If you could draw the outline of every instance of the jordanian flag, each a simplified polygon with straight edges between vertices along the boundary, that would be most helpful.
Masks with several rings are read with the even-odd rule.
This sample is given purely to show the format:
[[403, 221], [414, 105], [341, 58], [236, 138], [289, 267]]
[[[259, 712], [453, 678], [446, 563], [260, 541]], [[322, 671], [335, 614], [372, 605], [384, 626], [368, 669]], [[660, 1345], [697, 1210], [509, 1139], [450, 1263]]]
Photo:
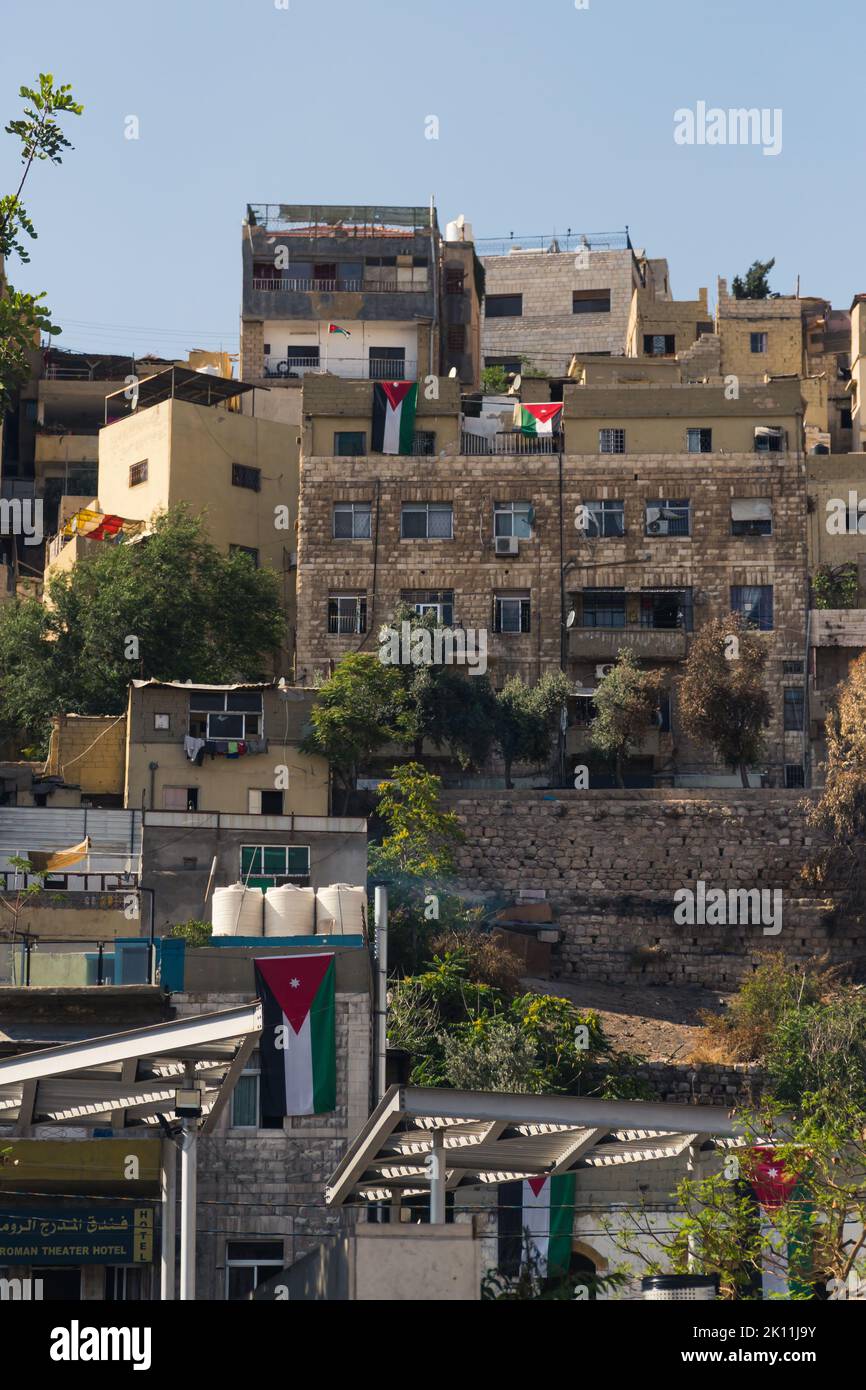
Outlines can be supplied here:
[[505, 1183], [499, 1186], [499, 1268], [503, 1273], [515, 1275], [530, 1261], [530, 1252], [535, 1252], [532, 1262], [539, 1277], [554, 1277], [568, 1273], [571, 1257], [575, 1194], [575, 1173], [569, 1173], [552, 1177], [546, 1176]]
[[[761, 1291], [765, 1301], [774, 1295], [787, 1299], [795, 1292], [807, 1292], [810, 1286], [809, 1274], [811, 1247], [809, 1208], [804, 1201], [798, 1173], [787, 1170], [771, 1147], [759, 1147], [751, 1150], [749, 1179], [753, 1194], [760, 1208], [760, 1226], [762, 1236], [766, 1242], [762, 1260]], [[797, 1217], [795, 1230], [787, 1223], [787, 1236], [779, 1229], [778, 1214], [789, 1203], [794, 1203], [792, 1209]]]
[[335, 978], [335, 956], [331, 952], [255, 959], [256, 990], [263, 1006], [263, 1028], [260, 1042], [262, 1101], [263, 1114], [291, 1116], [326, 1113], [336, 1109]]
[[525, 435], [551, 435], [559, 429], [562, 407], [562, 402], [548, 402], [536, 404], [530, 403], [526, 404], [520, 403], [515, 404], [513, 425]]
[[410, 455], [412, 451], [417, 401], [417, 383], [403, 381], [375, 383], [373, 389], [373, 406], [371, 447], [373, 452]]
[[337, 334], [345, 336], [351, 336], [350, 331], [340, 326], [329, 322], [328, 329], [329, 334]]

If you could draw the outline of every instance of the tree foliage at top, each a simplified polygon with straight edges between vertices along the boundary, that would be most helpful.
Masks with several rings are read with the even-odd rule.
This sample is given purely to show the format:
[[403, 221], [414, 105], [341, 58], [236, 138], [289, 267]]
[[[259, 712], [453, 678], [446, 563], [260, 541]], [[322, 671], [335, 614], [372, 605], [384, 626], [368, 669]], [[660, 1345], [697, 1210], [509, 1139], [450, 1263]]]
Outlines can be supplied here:
[[596, 714], [589, 728], [590, 745], [614, 764], [617, 786], [624, 787], [623, 769], [625, 760], [638, 746], [655, 720], [664, 683], [664, 673], [641, 670], [631, 650], [623, 647], [614, 666], [599, 682], [594, 695]]
[[517, 676], [509, 678], [495, 697], [494, 742], [503, 760], [506, 788], [512, 788], [512, 768], [516, 760], [540, 767], [550, 756], [552, 745], [571, 686], [563, 672], [546, 672], [534, 686], [528, 686]]
[[42, 161], [60, 165], [65, 150], [71, 147], [58, 120], [60, 116], [81, 115], [83, 108], [73, 98], [70, 84], [55, 86], [52, 75], [42, 73], [36, 87], [21, 86], [19, 93], [25, 104], [22, 116], [11, 120], [4, 130], [20, 141], [20, 157], [23, 168], [16, 192], [0, 197], [0, 416], [9, 407], [13, 394], [29, 375], [29, 355], [38, 344], [40, 332], [55, 336], [61, 330], [52, 323], [50, 312], [44, 304], [44, 292], [35, 295], [17, 291], [5, 280], [3, 263], [14, 255], [23, 263], [29, 260], [25, 238], [36, 239], [36, 231], [21, 199], [25, 183], [34, 163]]
[[740, 614], [733, 613], [727, 617], [715, 619], [705, 624], [694, 637], [678, 691], [678, 709], [683, 730], [695, 740], [710, 746], [722, 762], [739, 772], [743, 787], [749, 786], [748, 769], [760, 760], [764, 749], [764, 730], [771, 713], [771, 704], [764, 685], [764, 672], [768, 657], [767, 646], [758, 633], [747, 625]]
[[223, 555], [208, 541], [202, 520], [182, 505], [154, 516], [151, 535], [139, 544], [95, 544], [70, 571], [54, 575], [48, 585], [48, 604], [24, 597], [0, 605], [0, 726], [11, 732], [21, 730], [38, 741], [45, 738], [50, 717], [53, 713], [118, 714], [125, 710], [129, 680], [139, 678], [216, 683], [273, 678], [275, 655], [285, 635], [278, 578], [272, 571], [254, 568], [242, 553]]
[[775, 297], [770, 290], [768, 280], [769, 274], [775, 264], [775, 257], [765, 262], [755, 260], [749, 268], [744, 277], [735, 275], [732, 284], [732, 292], [735, 299], [742, 300], [758, 300]]

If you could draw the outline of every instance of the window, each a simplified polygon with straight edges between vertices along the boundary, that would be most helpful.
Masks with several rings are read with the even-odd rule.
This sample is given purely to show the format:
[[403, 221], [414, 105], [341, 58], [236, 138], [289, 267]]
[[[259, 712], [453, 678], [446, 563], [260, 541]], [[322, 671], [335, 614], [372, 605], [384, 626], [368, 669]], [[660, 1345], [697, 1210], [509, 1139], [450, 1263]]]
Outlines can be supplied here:
[[333, 514], [333, 535], [335, 539], [347, 539], [352, 540], [371, 539], [371, 504], [367, 502], [363, 503], [334, 503]]
[[532, 524], [534, 517], [534, 510], [529, 502], [516, 501], [518, 502], [496, 502], [494, 508], [494, 537], [516, 537], [520, 539], [530, 539], [532, 535]]
[[704, 334], [714, 334], [714, 323], [711, 321], [699, 321], [696, 325], [696, 338], [700, 338]]
[[453, 539], [453, 509], [451, 504], [417, 503], [403, 503], [401, 511], [401, 539]]
[[789, 789], [803, 788], [805, 784], [804, 770], [802, 764], [790, 764], [785, 766], [785, 787]]
[[625, 628], [626, 615], [625, 590], [619, 590], [585, 588], [582, 593], [582, 602], [583, 612], [582, 625], [586, 627]]
[[198, 787], [163, 787], [163, 809], [174, 811], [198, 811]]
[[646, 502], [645, 517], [645, 533], [649, 536], [688, 536], [690, 532], [690, 501], [686, 499], [661, 499]]
[[850, 408], [840, 407], [840, 428], [845, 429], [851, 429], [853, 425], [852, 411]]
[[604, 428], [599, 430], [599, 453], [604, 454], [625, 454], [625, 430], [621, 428]]
[[656, 629], [680, 629], [691, 631], [693, 626], [692, 589], [646, 589], [641, 591], [640, 602], [640, 618], [641, 626]]
[[248, 813], [252, 815], [283, 815], [283, 791], [270, 789], [248, 789]]
[[605, 289], [573, 290], [572, 303], [573, 314], [610, 313], [610, 289]]
[[590, 537], [621, 537], [625, 535], [624, 514], [624, 501], [615, 499], [611, 500], [603, 499], [583, 503], [589, 514], [589, 525], [586, 534]]
[[249, 886], [265, 888], [287, 882], [297, 883], [308, 880], [310, 872], [310, 846], [246, 845], [241, 847], [240, 858], [240, 879]]
[[485, 317], [489, 319], [503, 317], [522, 317], [522, 294], [491, 294], [486, 296], [484, 306]]
[[687, 449], [689, 453], [712, 453], [712, 432], [711, 428], [695, 427], [688, 427], [687, 432]]
[[507, 635], [526, 633], [530, 632], [530, 597], [528, 593], [494, 595], [494, 632]]
[[369, 351], [369, 374], [371, 379], [390, 380], [405, 380], [405, 348], [371, 347]]
[[271, 352], [271, 347], [270, 343], [263, 343], [263, 352], [265, 356], [269, 356]]
[[189, 706], [189, 733], [191, 737], [198, 737], [210, 740], [219, 739], [243, 740], [261, 735], [262, 729], [262, 696], [260, 691], [199, 691], [190, 693]]
[[170, 730], [170, 715], [166, 713], [154, 713], [154, 730]]
[[464, 291], [464, 286], [465, 274], [463, 268], [445, 267], [445, 295], [463, 295]]
[[129, 487], [134, 487], [147, 481], [148, 477], [148, 460], [144, 460], [134, 464], [129, 467]]
[[260, 492], [261, 488], [261, 470], [255, 467], [233, 463], [232, 468], [231, 481], [233, 486]]
[[741, 614], [747, 623], [763, 631], [773, 630], [773, 586], [731, 586], [731, 611]]
[[769, 499], [735, 499], [731, 499], [731, 535], [736, 536], [763, 536], [770, 535], [772, 531], [772, 505]]
[[485, 357], [484, 362], [485, 368], [491, 368], [500, 367], [508, 374], [519, 374], [522, 370], [522, 362], [520, 358], [493, 357]]
[[434, 431], [422, 430], [414, 432], [412, 446], [412, 456], [430, 456], [435, 455], [436, 449], [436, 436]]
[[767, 353], [768, 347], [768, 336], [767, 332], [752, 332], [750, 335], [750, 350], [752, 354], [763, 354]]
[[144, 1301], [143, 1282], [144, 1269], [142, 1265], [136, 1266], [105, 1266], [104, 1301], [109, 1302], [134, 1301]]
[[283, 1116], [265, 1116], [261, 1109], [261, 1088], [260, 1055], [257, 1049], [251, 1056], [236, 1084], [231, 1097], [231, 1107], [230, 1126], [236, 1128], [259, 1129], [261, 1128], [283, 1130]]
[[800, 676], [804, 675], [804, 663], [802, 659], [787, 659], [782, 661], [782, 671], [783, 675], [791, 675]]
[[804, 689], [801, 685], [797, 687], [785, 687], [783, 693], [783, 726], [785, 732], [802, 732], [804, 727]]
[[336, 431], [334, 435], [334, 457], [352, 457], [365, 455], [367, 451], [366, 442], [366, 433], [362, 431]]
[[756, 426], [754, 431], [755, 441], [755, 451], [760, 452], [782, 452], [784, 448], [785, 433], [781, 427], [771, 426]]
[[444, 626], [451, 626], [453, 622], [454, 598], [453, 590], [447, 589], [432, 589], [430, 590], [405, 590], [401, 592], [401, 602], [413, 608], [420, 615], [430, 612], [435, 612], [439, 623]]
[[230, 554], [234, 555], [236, 554], [245, 557], [252, 567], [257, 569], [259, 565], [259, 552], [257, 548], [234, 544], [230, 544], [229, 549]]
[[643, 334], [643, 350], [645, 355], [660, 356], [671, 356], [675, 354], [675, 335], [657, 334]]
[[448, 326], [446, 334], [446, 345], [448, 350], [452, 352], [461, 353], [465, 351], [466, 343], [466, 329], [465, 325], [460, 324]]
[[328, 601], [328, 634], [358, 634], [366, 632], [366, 595], [354, 594], [356, 595], [330, 595]]
[[257, 1287], [280, 1271], [284, 1267], [283, 1240], [276, 1240], [226, 1241], [226, 1299], [231, 1300], [246, 1300]]

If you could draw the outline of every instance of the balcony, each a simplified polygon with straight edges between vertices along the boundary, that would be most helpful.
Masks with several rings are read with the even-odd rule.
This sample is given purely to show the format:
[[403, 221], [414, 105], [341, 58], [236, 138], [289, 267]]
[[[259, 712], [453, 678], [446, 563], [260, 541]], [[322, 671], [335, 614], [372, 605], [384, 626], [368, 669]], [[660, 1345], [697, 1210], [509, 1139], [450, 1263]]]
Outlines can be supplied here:
[[554, 455], [564, 451], [564, 437], [562, 433], [547, 435], [526, 435], [516, 430], [498, 431], [490, 435], [475, 434], [464, 430], [461, 433], [460, 453], [467, 456], [516, 455]]
[[273, 276], [263, 277], [253, 276], [253, 291], [269, 294], [278, 293], [392, 293], [412, 292], [425, 293], [430, 289], [429, 277], [414, 276], [405, 279], [399, 278], [385, 280], [326, 278], [300, 278]]
[[415, 380], [417, 376], [417, 363], [415, 359], [365, 358], [323, 357], [317, 353], [310, 354], [289, 359], [281, 359], [273, 355], [265, 357], [265, 378], [299, 379], [309, 374], [329, 374], [343, 379], [364, 380]]
[[580, 658], [607, 662], [615, 660], [620, 650], [628, 649], [638, 657], [669, 661], [678, 661], [686, 658], [688, 633], [682, 628], [665, 629], [642, 626], [627, 626], [618, 628], [576, 627], [569, 630], [568, 639], [568, 655], [573, 659]]

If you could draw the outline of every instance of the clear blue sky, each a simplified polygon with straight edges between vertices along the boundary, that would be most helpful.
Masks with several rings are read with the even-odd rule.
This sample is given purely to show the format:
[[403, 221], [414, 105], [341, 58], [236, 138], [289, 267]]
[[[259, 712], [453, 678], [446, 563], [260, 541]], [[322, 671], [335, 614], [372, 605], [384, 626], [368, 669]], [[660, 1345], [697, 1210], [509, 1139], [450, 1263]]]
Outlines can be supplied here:
[[[86, 113], [70, 125], [75, 149], [58, 169], [42, 164], [33, 174], [25, 198], [39, 233], [29, 268], [10, 267], [12, 281], [21, 289], [45, 289], [66, 347], [180, 356], [190, 346], [236, 348], [240, 292], [240, 225], [248, 200], [423, 204], [435, 193], [441, 224], [462, 210], [480, 236], [631, 228], [633, 243], [670, 260], [673, 293], [685, 298], [760, 259], [775, 254], [774, 289], [827, 295], [840, 308], [866, 287], [862, 229], [866, 223], [861, 65], [866, 27], [864, 0], [591, 0], [586, 11], [565, 0], [295, 0], [284, 11], [271, 0], [153, 0], [137, 5], [105, 0], [4, 0], [0, 31], [0, 126], [18, 113], [17, 87], [45, 69], [71, 84]], [[677, 146], [673, 139], [673, 112], [703, 100], [710, 106], [782, 108], [783, 152], [768, 158], [756, 147]], [[0, 190], [16, 185], [15, 142], [0, 131]], [[123, 138], [128, 115], [140, 119], [140, 140]], [[440, 118], [439, 140], [424, 139], [428, 115]]]

